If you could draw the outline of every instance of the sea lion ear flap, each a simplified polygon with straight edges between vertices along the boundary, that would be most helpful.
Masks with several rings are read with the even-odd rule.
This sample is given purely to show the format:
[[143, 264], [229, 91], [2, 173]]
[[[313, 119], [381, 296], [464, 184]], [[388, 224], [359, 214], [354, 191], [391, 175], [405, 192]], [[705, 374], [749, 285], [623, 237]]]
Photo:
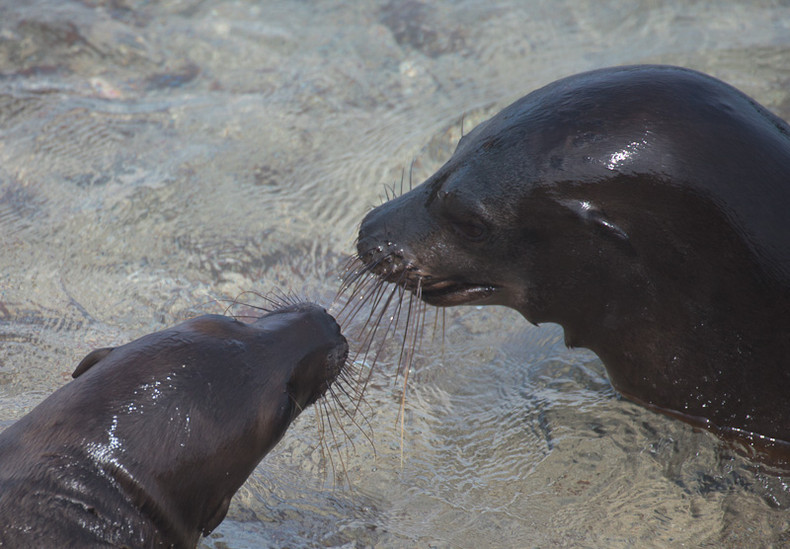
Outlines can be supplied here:
[[82, 359], [72, 374], [72, 378], [76, 378], [106, 357], [110, 352], [114, 350], [114, 346], [105, 348], [96, 349], [92, 351]]
[[607, 218], [603, 211], [589, 201], [567, 200], [562, 203], [585, 222], [610, 235], [623, 242], [628, 242], [629, 238], [628, 234], [619, 226]]

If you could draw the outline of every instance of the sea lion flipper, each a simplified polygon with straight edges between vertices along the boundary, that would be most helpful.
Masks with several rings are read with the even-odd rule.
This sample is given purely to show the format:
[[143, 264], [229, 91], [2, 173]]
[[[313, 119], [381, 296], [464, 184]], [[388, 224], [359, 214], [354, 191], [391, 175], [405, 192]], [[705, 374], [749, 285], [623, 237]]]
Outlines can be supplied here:
[[72, 374], [72, 378], [76, 378], [106, 357], [110, 352], [114, 350], [114, 347], [107, 347], [105, 348], [100, 348], [92, 351], [82, 359]]

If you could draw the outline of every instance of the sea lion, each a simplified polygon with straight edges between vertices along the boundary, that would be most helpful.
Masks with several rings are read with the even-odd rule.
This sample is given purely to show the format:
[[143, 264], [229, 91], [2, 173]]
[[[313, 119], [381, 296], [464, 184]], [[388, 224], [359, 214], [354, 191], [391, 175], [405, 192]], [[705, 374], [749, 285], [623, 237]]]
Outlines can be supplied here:
[[55, 392], [0, 435], [0, 547], [195, 547], [201, 534], [207, 535], [224, 519], [232, 497], [263, 457], [273, 448], [299, 413], [323, 395], [341, 372], [348, 353], [347, 343], [334, 319], [317, 305], [305, 303], [283, 306], [248, 324], [220, 315], [201, 316], [113, 349], [100, 349], [88, 355], [74, 371], [75, 379]]
[[567, 345], [589, 348], [602, 359], [613, 386], [627, 398], [726, 436], [731, 435], [768, 448], [790, 440], [790, 126], [748, 96], [720, 80], [692, 70], [669, 66], [626, 66], [598, 70], [564, 78], [526, 95], [462, 137], [450, 160], [422, 184], [367, 213], [360, 227], [356, 249], [366, 271], [407, 288], [431, 305], [504, 305], [515, 309], [532, 323], [554, 322], [563, 326]]

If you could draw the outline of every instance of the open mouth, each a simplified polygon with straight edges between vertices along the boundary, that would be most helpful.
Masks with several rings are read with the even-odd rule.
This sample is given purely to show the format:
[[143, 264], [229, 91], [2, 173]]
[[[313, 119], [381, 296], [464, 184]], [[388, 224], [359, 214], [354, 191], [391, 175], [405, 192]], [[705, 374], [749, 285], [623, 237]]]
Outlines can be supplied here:
[[461, 282], [450, 279], [438, 279], [424, 272], [414, 264], [403, 261], [402, 257], [388, 255], [374, 261], [372, 253], [360, 254], [363, 263], [368, 264], [367, 271], [376, 275], [382, 280], [396, 284], [417, 295], [419, 290], [419, 295], [422, 300], [431, 305], [441, 307], [474, 304], [486, 302], [500, 287], [490, 284]]
[[482, 302], [488, 298], [497, 291], [497, 286], [455, 282], [451, 280], [444, 280], [422, 285], [420, 295], [421, 299], [431, 305], [444, 307], [451, 306], [472, 304]]

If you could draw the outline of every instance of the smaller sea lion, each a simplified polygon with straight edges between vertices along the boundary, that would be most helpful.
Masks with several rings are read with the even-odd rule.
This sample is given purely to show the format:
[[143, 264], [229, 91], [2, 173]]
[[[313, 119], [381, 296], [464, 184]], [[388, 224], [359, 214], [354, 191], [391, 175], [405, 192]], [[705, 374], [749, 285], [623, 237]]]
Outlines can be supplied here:
[[145, 336], [120, 347], [93, 351], [76, 368], [73, 381], [62, 387], [0, 435], [0, 547], [195, 547], [201, 534], [207, 535], [224, 519], [232, 497], [263, 457], [273, 448], [299, 413], [320, 398], [343, 370], [349, 349], [335, 320], [318, 305], [303, 303], [282, 306], [248, 324], [220, 315], [203, 315], [171, 328]]

